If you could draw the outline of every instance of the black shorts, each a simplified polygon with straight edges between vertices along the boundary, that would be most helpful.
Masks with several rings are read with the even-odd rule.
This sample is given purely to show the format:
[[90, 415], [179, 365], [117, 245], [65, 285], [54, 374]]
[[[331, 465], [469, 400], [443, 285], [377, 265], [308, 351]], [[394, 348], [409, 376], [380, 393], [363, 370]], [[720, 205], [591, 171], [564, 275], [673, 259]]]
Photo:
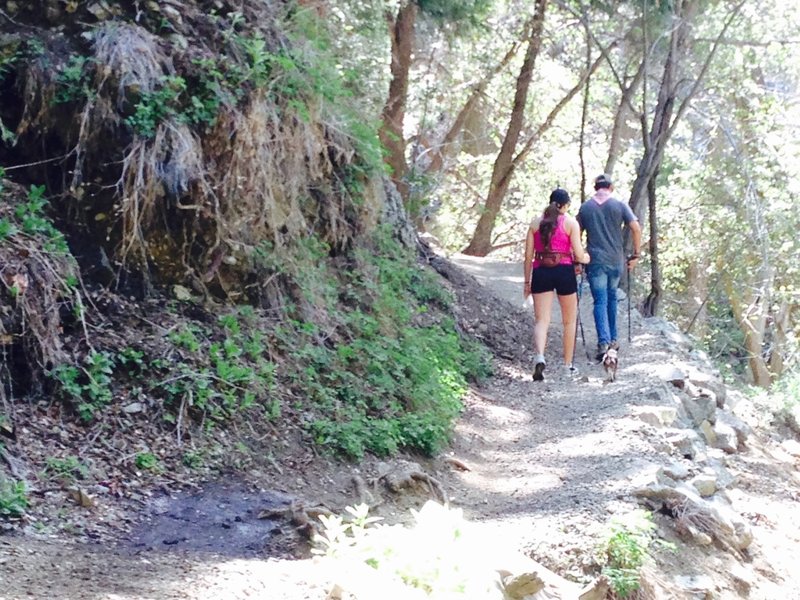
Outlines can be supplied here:
[[534, 268], [532, 272], [531, 291], [534, 294], [548, 292], [555, 290], [558, 295], [563, 296], [577, 293], [577, 280], [573, 264], [565, 264], [552, 267], [541, 267]]

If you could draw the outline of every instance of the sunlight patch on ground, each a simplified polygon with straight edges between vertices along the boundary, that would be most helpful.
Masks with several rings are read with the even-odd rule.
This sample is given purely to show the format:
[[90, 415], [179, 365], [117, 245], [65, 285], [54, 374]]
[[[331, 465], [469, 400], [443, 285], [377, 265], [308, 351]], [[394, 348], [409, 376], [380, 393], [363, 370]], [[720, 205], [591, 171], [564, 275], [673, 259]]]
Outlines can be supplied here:
[[[563, 485], [562, 476], [554, 470], [543, 473], [537, 465], [529, 465], [525, 468], [514, 468], [514, 478], [508, 476], [506, 472], [500, 472], [489, 463], [488, 470], [474, 471], [464, 475], [465, 482], [489, 493], [508, 495], [528, 494], [557, 488]], [[523, 477], [523, 481], [518, 480]]]
[[[532, 424], [533, 416], [528, 412], [490, 404], [484, 404], [472, 407], [473, 411], [481, 417], [480, 430], [484, 432], [491, 432], [491, 439], [499, 441], [514, 442], [527, 433]], [[462, 421], [457, 428], [468, 437], [478, 433], [476, 429], [470, 427]]]
[[208, 598], [242, 598], [249, 597], [262, 598], [325, 597], [332, 587], [335, 580], [330, 570], [318, 559], [296, 561], [254, 560], [236, 559], [220, 563], [212, 563], [199, 579], [187, 583]]
[[[568, 437], [550, 446], [549, 451], [559, 455], [569, 457], [608, 456], [609, 450], [609, 434], [606, 432], [593, 432], [578, 436]], [[614, 453], [620, 453], [630, 449], [631, 445], [628, 440], [617, 439], [613, 440]]]

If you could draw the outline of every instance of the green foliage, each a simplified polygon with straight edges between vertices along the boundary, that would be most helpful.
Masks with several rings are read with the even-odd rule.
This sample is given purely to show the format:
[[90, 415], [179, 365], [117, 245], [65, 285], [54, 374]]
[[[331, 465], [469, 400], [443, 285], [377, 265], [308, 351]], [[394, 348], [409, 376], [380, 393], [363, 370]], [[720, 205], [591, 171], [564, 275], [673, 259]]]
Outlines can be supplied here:
[[0, 517], [9, 518], [15, 518], [23, 516], [29, 505], [24, 482], [21, 481], [17, 482], [9, 481], [0, 475]]
[[612, 520], [608, 537], [604, 541], [600, 549], [600, 559], [603, 566], [603, 574], [607, 576], [616, 595], [620, 598], [627, 598], [639, 589], [642, 568], [651, 557], [650, 551], [654, 544], [670, 547], [667, 543], [657, 539], [652, 514], [642, 510], [635, 510], [621, 519]]
[[278, 340], [296, 359], [288, 376], [292, 385], [311, 401], [318, 416], [310, 425], [315, 440], [322, 447], [359, 459], [367, 451], [379, 455], [389, 455], [403, 448], [434, 454], [447, 443], [453, 423], [461, 409], [461, 399], [468, 378], [479, 378], [488, 375], [488, 361], [477, 345], [459, 337], [451, 320], [446, 317], [424, 325], [415, 321], [429, 310], [423, 302], [435, 302], [446, 306], [450, 299], [437, 286], [433, 275], [421, 270], [390, 236], [383, 231], [375, 237], [375, 247], [355, 253], [360, 264], [350, 274], [344, 293], [351, 306], [329, 305], [330, 316], [340, 323], [344, 337], [335, 344], [326, 343], [319, 329], [312, 323], [296, 321], [277, 333]]
[[[186, 403], [210, 418], [206, 423], [210, 426], [248, 410], [260, 402], [266, 416], [281, 414], [275, 398], [270, 396], [274, 393], [276, 366], [266, 357], [266, 343], [264, 334], [256, 329], [243, 330], [239, 318], [252, 319], [252, 309], [246, 309], [219, 316], [218, 321], [222, 329], [219, 334], [186, 324], [169, 334], [168, 338], [176, 347], [188, 351], [189, 355], [175, 370], [167, 369], [166, 377], [154, 387], [164, 393], [168, 404], [177, 408]], [[172, 422], [175, 418], [169, 413], [165, 418]]]
[[15, 235], [18, 231], [17, 227], [9, 220], [5, 218], [0, 218], [0, 243], [9, 238]]
[[273, 88], [278, 97], [288, 98], [291, 106], [301, 118], [310, 118], [312, 109], [323, 122], [336, 123], [336, 129], [347, 135], [355, 148], [359, 159], [352, 167], [365, 173], [382, 172], [385, 168], [383, 161], [383, 150], [377, 134], [380, 124], [361, 103], [359, 85], [364, 76], [363, 70], [344, 67], [342, 57], [336, 55], [333, 37], [340, 35], [341, 31], [330, 32], [312, 11], [297, 11], [288, 24], [292, 45], [276, 55], [273, 61], [274, 75], [273, 80], [278, 83]]
[[68, 456], [64, 458], [48, 457], [45, 461], [45, 467], [43, 475], [50, 479], [58, 479], [69, 482], [79, 479], [85, 479], [88, 475], [88, 469], [76, 456]]
[[118, 354], [118, 362], [132, 375], [141, 373], [146, 369], [145, 356], [145, 352], [129, 347], [127, 347]]
[[483, 19], [491, 7], [492, 0], [465, 0], [454, 2], [451, 0], [416, 0], [422, 12], [435, 19], [442, 21], [456, 24], [463, 23], [473, 26], [478, 26], [483, 23]]
[[150, 452], [142, 452], [136, 454], [134, 461], [136, 467], [140, 469], [154, 471], [161, 470], [160, 462], [157, 456]]
[[800, 369], [796, 369], [783, 375], [772, 387], [770, 393], [777, 399], [783, 413], [786, 414], [797, 406], [800, 406]]
[[73, 402], [80, 417], [85, 421], [91, 421], [95, 416], [96, 412], [111, 402], [113, 377], [116, 360], [115, 356], [108, 352], [92, 350], [85, 359], [82, 365], [63, 364], [58, 366], [50, 372], [50, 376], [55, 379], [63, 396]]
[[223, 106], [227, 105], [232, 106], [243, 96], [244, 73], [234, 65], [224, 69], [216, 59], [203, 59], [194, 61], [196, 72], [191, 77], [173, 76], [162, 76], [155, 90], [141, 94], [135, 105], [135, 112], [125, 119], [126, 124], [137, 134], [147, 138], [152, 138], [160, 124], [168, 119], [205, 129], [214, 125]]
[[87, 65], [92, 63], [90, 59], [81, 55], [71, 55], [62, 70], [57, 74], [56, 81], [57, 90], [55, 96], [56, 103], [67, 103], [81, 101], [89, 97], [91, 93], [89, 85], [89, 75]]
[[200, 342], [198, 337], [202, 332], [198, 327], [184, 324], [177, 330], [170, 333], [168, 337], [171, 342], [177, 346], [185, 349], [193, 353], [200, 351]]
[[56, 229], [45, 213], [48, 203], [45, 197], [46, 189], [44, 185], [32, 185], [29, 191], [27, 201], [16, 206], [14, 214], [16, 223], [6, 218], [0, 219], [0, 242], [20, 232], [31, 236], [38, 235], [44, 238], [43, 250], [50, 253], [61, 254], [68, 254], [68, 246], [62, 233]]
[[181, 97], [186, 90], [186, 82], [181, 76], [163, 76], [160, 81], [160, 86], [152, 92], [143, 92], [135, 106], [134, 113], [125, 119], [125, 123], [131, 127], [135, 133], [147, 138], [152, 138], [155, 134], [157, 128], [160, 123], [170, 117], [174, 117], [179, 114]]
[[321, 534], [315, 537], [312, 552], [336, 558], [344, 569], [361, 569], [366, 565], [377, 572], [376, 579], [381, 581], [387, 597], [415, 597], [422, 591], [427, 598], [491, 598], [500, 597], [497, 574], [486, 561], [487, 547], [485, 538], [479, 535], [464, 518], [461, 509], [449, 509], [429, 500], [420, 511], [411, 510], [415, 522], [412, 527], [376, 525], [378, 518], [368, 516], [368, 506], [346, 507], [347, 516], [343, 518], [337, 515], [320, 517], [323, 526]]
[[187, 467], [193, 469], [197, 469], [201, 467], [204, 463], [206, 459], [202, 452], [190, 451], [184, 453], [182, 457], [182, 463]]

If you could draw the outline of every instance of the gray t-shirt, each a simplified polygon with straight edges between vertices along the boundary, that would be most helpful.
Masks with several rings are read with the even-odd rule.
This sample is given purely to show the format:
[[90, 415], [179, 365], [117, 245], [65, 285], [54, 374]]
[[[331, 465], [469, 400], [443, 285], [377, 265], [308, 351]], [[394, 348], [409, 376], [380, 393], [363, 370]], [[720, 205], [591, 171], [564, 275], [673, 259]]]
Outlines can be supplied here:
[[602, 205], [591, 198], [582, 204], [577, 215], [577, 219], [582, 229], [587, 232], [587, 250], [591, 259], [591, 264], [597, 264], [611, 266], [622, 266], [624, 262], [623, 231], [622, 226], [638, 219], [627, 204], [613, 197], [609, 197]]

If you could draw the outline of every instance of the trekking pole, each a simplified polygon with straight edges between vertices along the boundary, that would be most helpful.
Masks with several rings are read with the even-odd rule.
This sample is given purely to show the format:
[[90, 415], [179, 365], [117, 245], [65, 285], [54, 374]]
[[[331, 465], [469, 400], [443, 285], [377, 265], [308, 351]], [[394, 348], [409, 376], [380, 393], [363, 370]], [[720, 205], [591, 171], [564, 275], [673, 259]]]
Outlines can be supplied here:
[[631, 290], [631, 270], [626, 263], [627, 273], [627, 327], [628, 325], [627, 334], [627, 340], [630, 345], [631, 342], [631, 300], [630, 296]]
[[580, 300], [582, 295], [582, 291], [584, 278], [584, 266], [580, 265], [580, 279], [578, 284], [577, 299], [577, 324], [575, 334], [575, 347], [577, 347], [577, 343], [578, 327], [580, 330], [582, 342], [587, 358], [591, 359], [586, 348], [585, 335], [580, 310]]

